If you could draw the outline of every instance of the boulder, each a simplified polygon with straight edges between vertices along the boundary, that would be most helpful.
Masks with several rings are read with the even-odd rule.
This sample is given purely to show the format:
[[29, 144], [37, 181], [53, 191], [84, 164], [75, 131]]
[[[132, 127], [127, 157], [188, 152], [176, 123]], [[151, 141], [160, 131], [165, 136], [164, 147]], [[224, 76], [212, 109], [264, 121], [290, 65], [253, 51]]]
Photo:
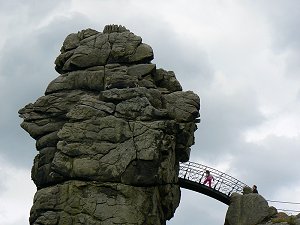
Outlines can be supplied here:
[[243, 195], [237, 193], [233, 193], [230, 200], [230, 204], [226, 214], [225, 225], [254, 225], [259, 224], [265, 221], [269, 218], [269, 207], [267, 202], [261, 195], [252, 193]]

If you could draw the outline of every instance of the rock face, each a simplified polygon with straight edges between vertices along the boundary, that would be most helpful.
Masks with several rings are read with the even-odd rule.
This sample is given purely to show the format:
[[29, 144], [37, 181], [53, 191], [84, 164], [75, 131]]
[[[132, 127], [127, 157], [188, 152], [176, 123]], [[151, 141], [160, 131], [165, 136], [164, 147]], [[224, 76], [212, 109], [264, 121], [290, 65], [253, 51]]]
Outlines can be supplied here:
[[230, 205], [226, 214], [225, 225], [254, 225], [262, 222], [268, 218], [269, 216], [269, 207], [267, 202], [261, 195], [252, 193], [250, 194], [241, 195], [236, 193], [233, 193], [231, 197]]
[[189, 160], [190, 147], [194, 142], [195, 123], [199, 115], [200, 100], [198, 96], [190, 91], [183, 91], [173, 72], [160, 69], [156, 69], [156, 65], [151, 63], [153, 52], [150, 46], [142, 42], [141, 37], [137, 36], [122, 26], [109, 25], [101, 32], [89, 29], [68, 35], [55, 62], [55, 69], [60, 75], [49, 84], [45, 92], [45, 96], [40, 97], [35, 103], [27, 105], [18, 112], [24, 120], [21, 125], [36, 141], [37, 154], [32, 170], [32, 178], [37, 187], [30, 215], [30, 224], [64, 225], [79, 224], [91, 225], [98, 224], [139, 224], [156, 225], [165, 224], [173, 215], [179, 203], [180, 193], [178, 182], [179, 161]]
[[230, 204], [226, 214], [225, 223], [224, 225], [285, 225], [289, 224], [294, 225], [300, 225], [300, 214], [288, 216], [285, 212], [278, 212], [276, 208], [272, 206], [269, 207], [267, 202], [261, 195], [252, 193], [252, 189], [246, 186], [243, 191], [243, 195], [236, 193], [231, 194]]

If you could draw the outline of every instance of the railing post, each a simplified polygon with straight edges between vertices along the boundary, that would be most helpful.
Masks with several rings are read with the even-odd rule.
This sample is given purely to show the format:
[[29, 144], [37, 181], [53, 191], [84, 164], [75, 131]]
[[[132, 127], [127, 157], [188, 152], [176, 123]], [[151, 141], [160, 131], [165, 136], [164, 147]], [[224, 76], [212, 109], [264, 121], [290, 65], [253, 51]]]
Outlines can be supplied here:
[[185, 170], [184, 179], [186, 179], [187, 171], [188, 173], [187, 169]]
[[229, 197], [230, 195], [233, 191], [235, 187], [236, 187], [239, 182], [238, 179], [237, 181], [234, 186], [233, 186], [231, 190], [228, 194]]
[[[220, 180], [224, 173], [223, 173], [215, 179], [218, 181], [215, 183], [214, 188], [216, 191], [216, 188]], [[219, 189], [220, 189], [220, 188], [219, 187]]]

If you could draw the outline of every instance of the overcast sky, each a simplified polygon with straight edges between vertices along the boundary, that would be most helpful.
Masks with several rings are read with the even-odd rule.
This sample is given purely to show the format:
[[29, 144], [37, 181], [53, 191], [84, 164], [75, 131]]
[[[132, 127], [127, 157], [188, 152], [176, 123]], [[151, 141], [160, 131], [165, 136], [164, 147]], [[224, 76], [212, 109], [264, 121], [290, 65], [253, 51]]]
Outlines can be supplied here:
[[[23, 121], [18, 116], [18, 110], [43, 95], [48, 83], [58, 76], [54, 68], [54, 61], [64, 40], [67, 35], [88, 28], [102, 31], [106, 24], [121, 24], [143, 38], [143, 42], [153, 47], [156, 67], [174, 71], [184, 90], [192, 90], [201, 97], [201, 121], [196, 132], [196, 144], [192, 147], [191, 161], [202, 163], [223, 171], [250, 185], [257, 184], [259, 191], [266, 199], [286, 201], [300, 202], [300, 176], [299, 172], [300, 142], [300, 2], [296, 0], [159, 0], [43, 0], [0, 0], [0, 105], [0, 225], [27, 225], [35, 187], [30, 178], [30, 170], [36, 153], [34, 140], [18, 125]], [[182, 190], [181, 203], [169, 225], [219, 225], [224, 223], [227, 206], [211, 198], [191, 191]], [[300, 210], [294, 205], [274, 205], [278, 208]]]

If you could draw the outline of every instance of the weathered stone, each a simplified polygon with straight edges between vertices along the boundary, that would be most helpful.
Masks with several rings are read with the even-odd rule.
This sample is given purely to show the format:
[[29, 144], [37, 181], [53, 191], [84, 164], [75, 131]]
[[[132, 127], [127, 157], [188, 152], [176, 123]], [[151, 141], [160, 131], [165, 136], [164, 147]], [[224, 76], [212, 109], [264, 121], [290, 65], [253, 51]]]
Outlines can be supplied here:
[[261, 195], [257, 194], [251, 194], [241, 195], [234, 192], [231, 197], [230, 204], [226, 214], [225, 225], [253, 225], [261, 223], [267, 220], [269, 216], [269, 207], [267, 202]]
[[148, 75], [144, 77], [143, 78], [143, 79], [138, 80], [138, 86], [140, 87], [144, 87], [150, 89], [157, 88], [153, 79], [152, 75]]
[[24, 118], [24, 121], [31, 121], [36, 120], [53, 118], [60, 119], [64, 119], [63, 115], [65, 115], [81, 98], [85, 93], [79, 90], [75, 90], [77, 91], [63, 92], [55, 93], [40, 97], [34, 104], [29, 104], [20, 110], [19, 111], [21, 117]]
[[58, 133], [58, 137], [62, 140], [65, 140], [69, 142], [90, 141], [106, 141], [114, 143], [120, 143], [125, 141], [131, 138], [131, 132], [129, 128], [128, 122], [122, 119], [111, 116], [106, 117], [98, 118], [93, 119], [66, 123]]
[[99, 96], [88, 95], [84, 95], [81, 99], [78, 104], [73, 107], [66, 115], [69, 118], [75, 120], [79, 120], [90, 119], [94, 117], [103, 117], [108, 116], [113, 114], [115, 110], [115, 105], [112, 103], [105, 102], [101, 101], [99, 101]]
[[57, 71], [61, 74], [48, 85], [44, 96], [40, 97], [35, 103], [27, 105], [18, 112], [24, 120], [21, 126], [36, 140], [36, 147], [39, 152], [35, 158], [32, 170], [32, 178], [38, 188], [31, 211], [30, 224], [68, 225], [81, 224], [95, 225], [99, 224], [108, 225], [118, 224], [131, 225], [164, 225], [173, 215], [180, 201], [180, 191], [178, 183], [179, 161], [189, 160], [190, 147], [194, 144], [195, 121], [199, 115], [200, 99], [191, 91], [183, 92], [174, 72], [156, 69], [156, 65], [150, 62], [153, 58], [153, 52], [150, 46], [142, 42], [142, 38], [132, 33], [123, 26], [111, 25], [105, 27], [103, 33], [91, 29], [87, 29], [67, 36], [61, 49], [61, 53], [55, 61]]
[[[69, 181], [64, 183], [42, 189], [35, 194], [34, 201], [35, 203], [31, 210], [30, 223], [35, 225], [40, 224], [77, 224], [73, 221], [80, 221], [84, 224], [138, 224], [151, 224], [164, 224], [164, 217], [171, 218], [172, 214], [164, 215], [164, 212], [173, 211], [172, 209], [177, 207], [180, 199], [172, 196], [178, 196], [179, 188], [175, 186], [170, 185], [159, 187], [136, 187], [119, 184], [87, 182], [77, 181]], [[161, 203], [162, 194], [167, 194], [173, 200]]]
[[197, 128], [196, 124], [194, 122], [191, 122], [187, 123], [180, 123], [179, 126], [178, 132], [176, 138], [176, 156], [178, 157], [179, 161], [184, 162], [188, 161], [190, 156], [190, 150], [191, 152], [190, 146], [194, 144], [194, 137], [193, 133]]
[[119, 102], [133, 98], [138, 97], [147, 97], [152, 106], [156, 108], [162, 108], [162, 94], [156, 89], [147, 89], [143, 87], [140, 87], [136, 88], [116, 89], [108, 90], [101, 92], [101, 97], [104, 101]]
[[138, 75], [129, 75], [128, 72], [128, 68], [127, 66], [123, 66], [119, 64], [107, 64], [105, 68], [105, 73], [106, 77], [105, 82], [105, 88], [108, 89], [118, 88], [119, 89], [126, 88], [130, 88], [137, 87], [138, 85]]
[[72, 56], [67, 59], [63, 66], [61, 70], [66, 72], [69, 71], [82, 69], [94, 66], [100, 66], [105, 65], [107, 61], [111, 51], [111, 46], [109, 42], [108, 41], [108, 35], [102, 34], [99, 33], [92, 36], [90, 36], [85, 39], [81, 40], [80, 45], [72, 51]]
[[[53, 166], [54, 172], [61, 173], [63, 170], [63, 174], [66, 180], [70, 178], [75, 179], [85, 179], [97, 181], [116, 181], [120, 182], [121, 176], [125, 171], [127, 167], [136, 157], [136, 152], [133, 146], [133, 140], [129, 140], [119, 144], [110, 145], [104, 142], [102, 143], [94, 144], [87, 150], [83, 148], [88, 145], [83, 143], [67, 144], [63, 145], [61, 142], [58, 147], [63, 149], [54, 156], [53, 162]], [[69, 153], [65, 154], [63, 153], [70, 149], [73, 151], [77, 150], [76, 154]], [[92, 152], [93, 148], [97, 148], [97, 151]], [[76, 144], [79, 147], [75, 148]], [[91, 152], [93, 154], [87, 154]]]
[[53, 132], [52, 132], [43, 136], [37, 140], [36, 145], [37, 150], [39, 150], [43, 148], [50, 147], [56, 147], [56, 145], [59, 139], [57, 135], [57, 132], [59, 131], [55, 131]]
[[182, 88], [180, 84], [176, 78], [174, 72], [172, 71], [166, 71], [162, 69], [157, 69], [155, 74], [154, 75], [154, 79], [156, 82], [157, 86], [161, 88], [165, 88], [167, 91], [172, 92], [178, 91], [182, 91]]
[[33, 122], [22, 122], [21, 127], [25, 130], [35, 139], [37, 139], [42, 136], [58, 130], [62, 127], [65, 122], [63, 121], [56, 121], [51, 118], [47, 119], [36, 120]]
[[[142, 40], [141, 37], [137, 36], [132, 33], [128, 31], [126, 31], [121, 33], [115, 32], [109, 34], [109, 40], [112, 45], [111, 53], [110, 57], [109, 62], [120, 62], [122, 63], [135, 62], [139, 60], [129, 60], [130, 55], [134, 54], [142, 43], [141, 44]], [[142, 59], [146, 57], [148, 57], [148, 55], [141, 55]], [[143, 54], [147, 54], [149, 52], [143, 52]]]
[[84, 156], [89, 155], [94, 155], [98, 157], [101, 157], [101, 155], [105, 155], [115, 148], [119, 144], [107, 142], [83, 142], [85, 141], [77, 142], [73, 142], [59, 141], [57, 145], [57, 148], [61, 150], [63, 154], [64, 154], [73, 158], [76, 157]]
[[69, 34], [66, 38], [63, 44], [63, 50], [64, 52], [67, 51], [77, 48], [80, 44], [80, 39], [78, 35], [78, 34], [71, 33], [73, 34]]
[[274, 207], [269, 207], [274, 209], [272, 209], [273, 213], [276, 210], [276, 213], [269, 218], [266, 222], [258, 224], [259, 225], [289, 225], [287, 224], [293, 225], [297, 225], [299, 224], [299, 220], [297, 219], [297, 215], [290, 215], [290, 216], [283, 212], [278, 212], [277, 214], [277, 210]]
[[190, 91], [186, 91], [188, 92], [175, 92], [168, 94], [164, 96], [165, 100], [166, 110], [167, 108], [170, 117], [180, 122], [187, 122], [192, 121], [199, 116], [199, 110], [200, 106], [199, 101], [200, 101], [198, 96], [192, 92]]
[[90, 71], [86, 70], [82, 71], [76, 71], [67, 73], [60, 76], [51, 82], [48, 86], [46, 92], [46, 94], [48, 94], [59, 91], [70, 90], [75, 90], [77, 89], [82, 90], [82, 89], [94, 91], [100, 91], [104, 90], [104, 67], [100, 67], [98, 71]]
[[153, 51], [151, 47], [148, 45], [143, 43], [137, 47], [134, 54], [129, 57], [129, 62], [131, 63], [136, 62], [136, 63], [140, 62], [144, 63], [146, 62], [150, 62], [153, 58]]
[[[61, 55], [55, 60], [56, 70], [60, 73], [64, 73], [69, 71], [83, 69], [94, 66], [104, 65], [107, 63], [129, 63], [150, 62], [153, 58], [153, 51], [151, 47], [143, 43], [141, 38], [135, 35], [126, 29], [106, 29], [106, 32], [102, 33], [91, 30], [84, 30], [76, 34], [69, 35], [66, 39], [61, 50]], [[87, 36], [86, 33], [90, 33]]]
[[34, 162], [31, 173], [32, 179], [38, 188], [38, 189], [46, 185], [48, 185], [52, 183], [58, 182], [62, 180], [62, 177], [57, 174], [55, 175], [53, 172], [52, 164], [54, 156], [57, 151], [58, 150], [54, 147], [47, 147], [40, 150], [38, 155], [35, 157]]
[[252, 188], [248, 186], [245, 186], [243, 189], [243, 194], [248, 194], [252, 193]]
[[126, 29], [127, 28], [121, 25], [116, 25], [112, 24], [114, 25], [106, 25], [104, 28], [103, 33], [107, 33], [122, 32], [128, 31], [130, 30]]
[[138, 64], [136, 65], [130, 66], [128, 69], [128, 74], [135, 77], [139, 77], [140, 79], [144, 77], [149, 74], [150, 74], [155, 70], [156, 66], [155, 64]]
[[150, 120], [154, 118], [166, 117], [167, 113], [164, 111], [154, 108], [146, 97], [137, 97], [124, 101], [123, 101], [116, 106], [116, 117], [120, 117], [128, 119], [143, 120]]
[[269, 208], [269, 216], [267, 217], [271, 217], [270, 218], [275, 216], [278, 212], [276, 208], [272, 206], [270, 207]]

